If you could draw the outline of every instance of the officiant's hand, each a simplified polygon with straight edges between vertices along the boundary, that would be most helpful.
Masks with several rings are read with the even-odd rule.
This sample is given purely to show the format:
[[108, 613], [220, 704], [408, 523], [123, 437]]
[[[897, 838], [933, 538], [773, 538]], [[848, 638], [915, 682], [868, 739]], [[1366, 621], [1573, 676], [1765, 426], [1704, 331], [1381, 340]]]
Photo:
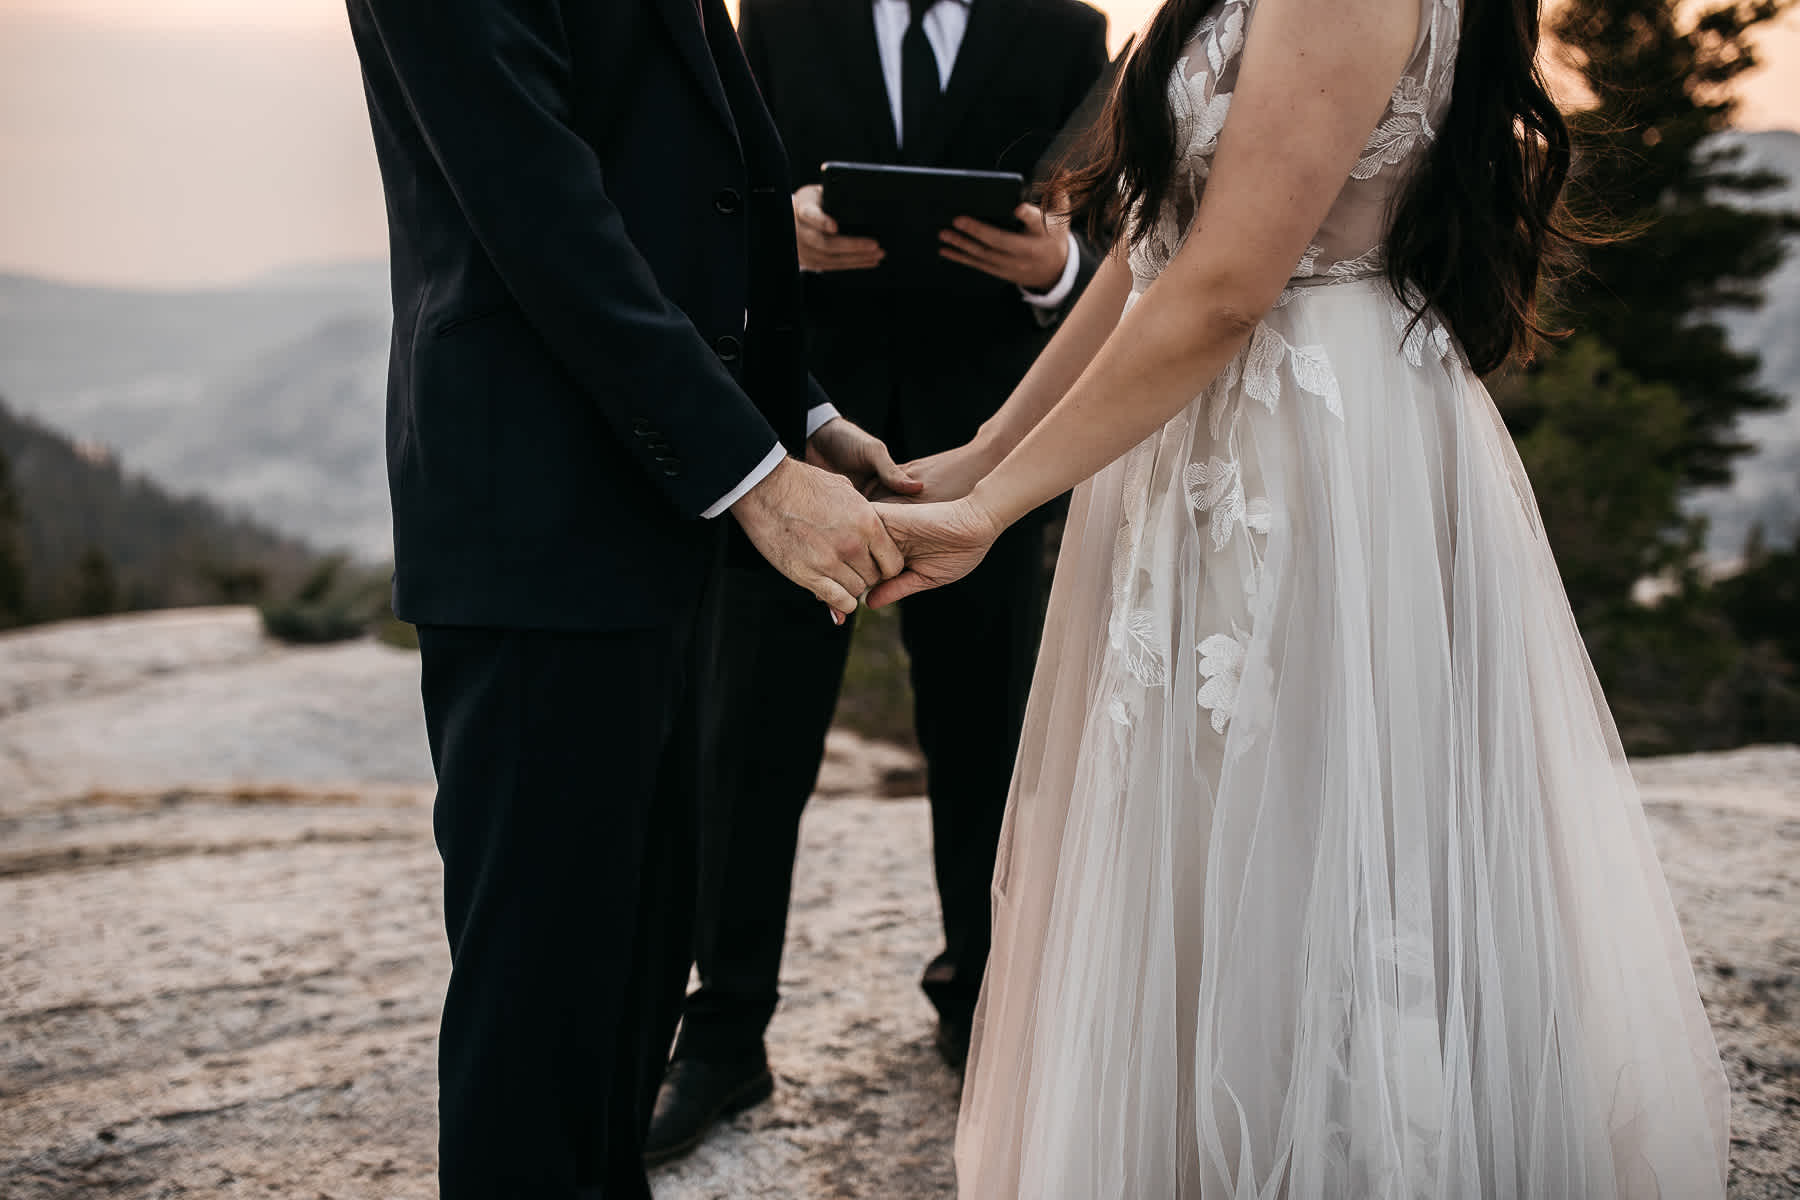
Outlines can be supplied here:
[[782, 574], [846, 617], [855, 612], [861, 595], [903, 569], [903, 557], [870, 504], [843, 476], [788, 458], [730, 509], [758, 551]]
[[862, 270], [876, 267], [886, 255], [882, 247], [874, 239], [841, 235], [837, 224], [822, 208], [822, 185], [814, 184], [797, 189], [792, 198], [800, 267], [813, 271]]
[[806, 462], [844, 476], [866, 497], [877, 491], [900, 496], [918, 495], [922, 487], [909, 470], [896, 465], [884, 442], [845, 418], [837, 417], [823, 424], [806, 443]]
[[878, 609], [915, 593], [954, 582], [970, 573], [985, 556], [1004, 526], [977, 503], [966, 498], [948, 503], [908, 505], [879, 504], [875, 508], [905, 560], [905, 570], [877, 586], [868, 596], [869, 607]]
[[1034, 292], [1048, 292], [1059, 282], [1067, 265], [1068, 255], [1073, 252], [1066, 221], [1049, 219], [1041, 208], [1026, 202], [1013, 211], [1024, 228], [1022, 232], [1011, 232], [967, 216], [956, 218], [951, 229], [940, 231], [940, 253], [943, 257]]

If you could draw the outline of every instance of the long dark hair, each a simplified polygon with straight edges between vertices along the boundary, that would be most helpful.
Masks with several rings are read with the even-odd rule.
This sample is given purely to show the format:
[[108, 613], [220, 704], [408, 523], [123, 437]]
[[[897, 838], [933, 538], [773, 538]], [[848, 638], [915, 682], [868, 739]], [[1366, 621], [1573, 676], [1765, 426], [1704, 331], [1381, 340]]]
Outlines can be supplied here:
[[[1546, 334], [1537, 317], [1538, 284], [1545, 268], [1564, 265], [1576, 244], [1594, 240], [1574, 229], [1561, 202], [1572, 159], [1571, 135], [1537, 68], [1538, 0], [1463, 0], [1462, 35], [1449, 109], [1435, 141], [1389, 214], [1386, 272], [1395, 289], [1443, 313], [1477, 373], [1493, 371], [1516, 355], [1527, 357], [1534, 338]], [[1144, 237], [1167, 196], [1175, 175], [1175, 129], [1166, 91], [1184, 44], [1217, 0], [1166, 0], [1124, 64], [1103, 115], [1084, 146], [1074, 152], [1050, 187], [1051, 200], [1099, 243], [1121, 234], [1135, 242]], [[1145, 216], [1129, 229], [1134, 211]]]

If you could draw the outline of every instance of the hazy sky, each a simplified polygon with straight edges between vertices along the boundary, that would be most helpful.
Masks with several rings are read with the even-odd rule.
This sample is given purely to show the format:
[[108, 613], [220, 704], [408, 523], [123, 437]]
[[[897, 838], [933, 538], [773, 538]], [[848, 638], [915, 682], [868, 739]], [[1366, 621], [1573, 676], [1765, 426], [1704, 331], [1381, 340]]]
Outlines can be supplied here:
[[[379, 187], [342, 0], [0, 0], [0, 249], [0, 268], [89, 282], [168, 287], [232, 282], [291, 264], [380, 256], [385, 240]], [[1800, 10], [1764, 41], [1772, 64], [1746, 86], [1746, 126], [1800, 128]], [[1115, 46], [1143, 22], [1156, 0], [1114, 0], [1107, 4]]]

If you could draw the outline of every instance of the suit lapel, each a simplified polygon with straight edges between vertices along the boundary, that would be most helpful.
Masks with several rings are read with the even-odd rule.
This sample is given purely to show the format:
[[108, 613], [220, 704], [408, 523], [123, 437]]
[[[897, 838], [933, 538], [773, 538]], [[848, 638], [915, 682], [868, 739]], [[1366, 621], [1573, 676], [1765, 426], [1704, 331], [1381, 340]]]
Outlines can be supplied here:
[[[877, 161], [897, 161], [899, 149], [875, 31], [873, 0], [811, 0], [822, 35], [822, 55], [836, 62], [843, 80], [847, 100], [868, 132]], [[809, 172], [818, 164], [804, 164]]]
[[705, 31], [719, 79], [724, 89], [752, 186], [773, 182], [786, 192], [787, 174], [785, 151], [744, 54], [743, 47], [723, 7], [722, 0], [704, 0], [708, 5]]
[[[720, 117], [735, 137], [736, 129], [728, 99], [725, 93], [702, 27], [695, 0], [651, 0], [666, 22], [683, 58]], [[719, 0], [701, 0], [706, 9], [706, 21], [709, 25], [722, 23], [729, 27], [729, 17]]]
[[1014, 48], [1013, 31], [1024, 13], [1026, 0], [972, 0], [967, 28], [944, 95], [919, 145], [908, 148], [908, 160], [920, 163], [937, 163], [957, 128], [974, 103], [993, 82], [999, 65]]

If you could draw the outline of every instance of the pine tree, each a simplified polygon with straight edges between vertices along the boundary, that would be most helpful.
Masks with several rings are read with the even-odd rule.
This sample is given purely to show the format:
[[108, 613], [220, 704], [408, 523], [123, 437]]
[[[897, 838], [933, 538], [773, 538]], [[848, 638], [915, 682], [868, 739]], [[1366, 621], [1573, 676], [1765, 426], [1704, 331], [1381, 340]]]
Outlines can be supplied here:
[[[1737, 105], [1731, 85], [1758, 62], [1749, 41], [1752, 30], [1778, 16], [1792, 0], [1727, 0], [1686, 19], [1683, 5], [1628, 0], [1568, 0], [1553, 19], [1553, 33], [1573, 51], [1597, 103], [1570, 118], [1581, 147], [1577, 196], [1591, 198], [1601, 224], [1633, 231], [1633, 236], [1588, 251], [1588, 272], [1564, 283], [1558, 305], [1568, 324], [1596, 336], [1617, 353], [1621, 366], [1645, 383], [1671, 385], [1682, 403], [1686, 429], [1672, 460], [1687, 486], [1727, 483], [1733, 458], [1747, 449], [1734, 438], [1737, 415], [1777, 407], [1780, 399], [1755, 385], [1758, 357], [1732, 349], [1713, 313], [1761, 304], [1763, 279], [1782, 261], [1784, 235], [1800, 228], [1800, 215], [1740, 207], [1782, 185], [1778, 175], [1743, 168], [1740, 150], [1713, 139], [1729, 125]], [[1538, 415], [1529, 410], [1508, 414], [1515, 430], [1525, 433]]]
[[[1747, 575], [1714, 588], [1698, 567], [1702, 523], [1682, 518], [1676, 450], [1684, 437], [1683, 409], [1672, 386], [1644, 384], [1620, 368], [1615, 356], [1593, 338], [1578, 335], [1532, 365], [1494, 380], [1496, 399], [1508, 409], [1525, 407], [1541, 415], [1517, 446], [1536, 493], [1544, 527], [1590, 655], [1628, 749], [1634, 753], [1724, 748], [1753, 740], [1789, 740], [1800, 735], [1800, 693], [1796, 690], [1800, 643], [1791, 618], [1800, 574], [1800, 551], [1780, 557], [1753, 552]], [[1654, 581], [1654, 603], [1638, 603], [1633, 590], [1642, 580]]]
[[24, 537], [22, 508], [11, 477], [11, 467], [4, 450], [0, 448], [0, 629], [22, 624], [26, 618], [27, 553]]
[[74, 617], [90, 617], [107, 615], [119, 609], [119, 587], [111, 562], [100, 547], [89, 545], [76, 564], [71, 600]]
[[1682, 410], [1672, 387], [1647, 385], [1620, 368], [1615, 355], [1592, 338], [1580, 335], [1537, 361], [1531, 369], [1495, 380], [1496, 397], [1506, 409], [1526, 408], [1543, 414], [1529, 434], [1518, 439], [1518, 450], [1537, 496], [1545, 530], [1573, 609], [1584, 630], [1610, 619], [1632, 604], [1632, 588], [1641, 579], [1680, 565], [1691, 552], [1695, 534], [1680, 524], [1678, 472], [1664, 464], [1683, 437]]
[[1742, 638], [1749, 644], [1774, 643], [1789, 662], [1800, 665], [1800, 624], [1794, 617], [1800, 610], [1800, 546], [1771, 550], [1759, 525], [1752, 528], [1742, 572], [1721, 582], [1717, 588], [1721, 604]]

